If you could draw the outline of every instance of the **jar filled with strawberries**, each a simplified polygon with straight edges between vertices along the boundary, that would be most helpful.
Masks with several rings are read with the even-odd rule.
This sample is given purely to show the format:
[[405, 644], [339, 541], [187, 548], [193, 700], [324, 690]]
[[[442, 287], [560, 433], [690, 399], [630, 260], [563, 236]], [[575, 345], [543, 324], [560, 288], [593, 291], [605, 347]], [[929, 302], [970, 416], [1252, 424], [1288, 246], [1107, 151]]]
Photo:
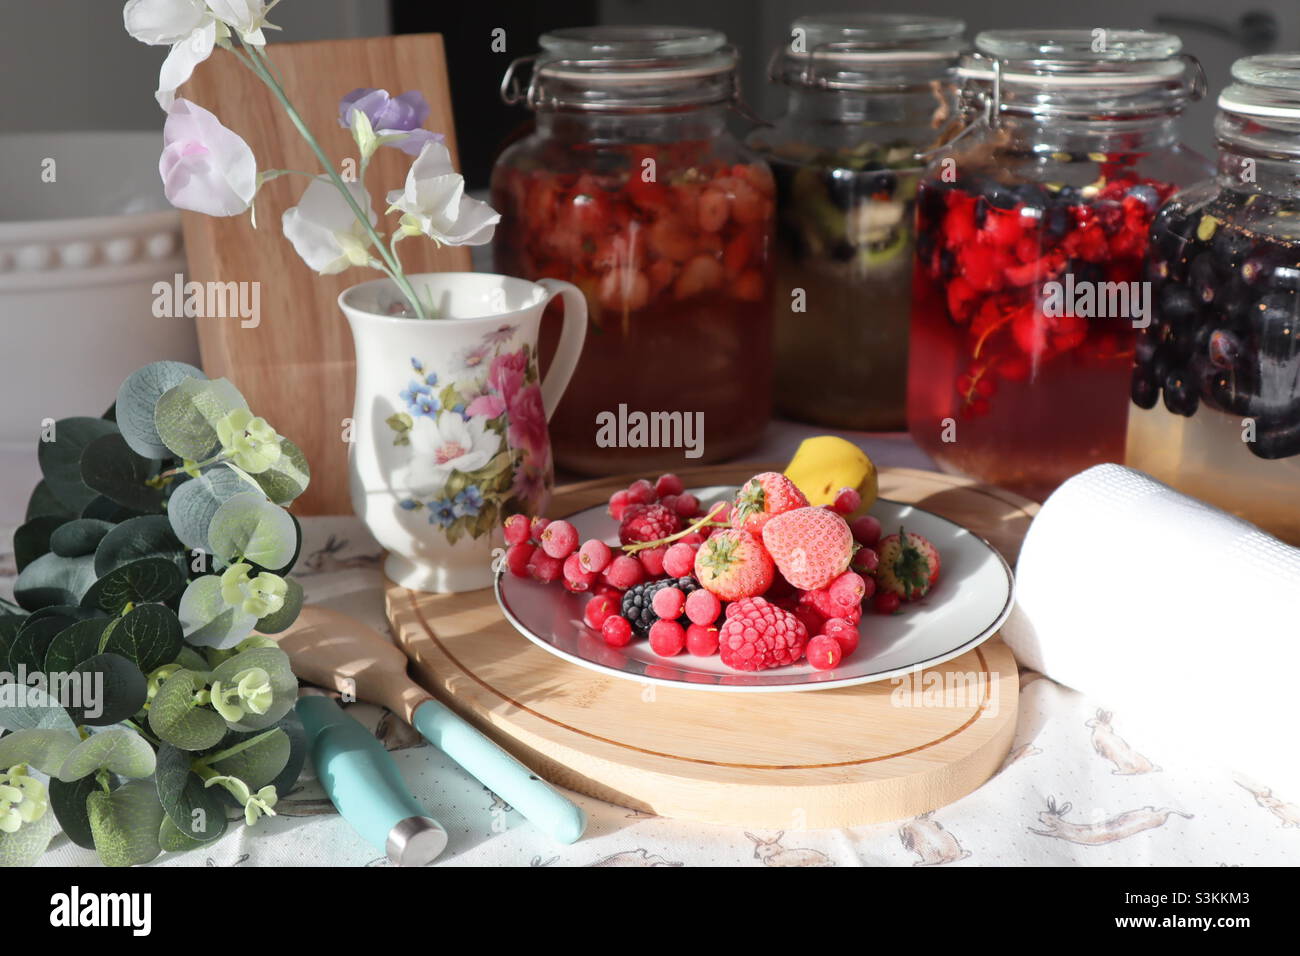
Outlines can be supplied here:
[[[497, 271], [533, 279], [551, 277], [573, 282], [587, 297], [591, 325], [579, 364], [549, 426], [558, 465], [587, 475], [661, 469], [726, 459], [755, 445], [769, 417], [772, 361], [770, 248], [774, 211], [774, 185], [768, 166], [727, 132], [728, 111], [736, 98], [736, 52], [717, 31], [670, 27], [586, 27], [543, 34], [526, 91], [517, 85], [517, 63], [502, 86], [508, 101], [524, 101], [536, 114], [534, 132], [505, 149], [492, 172], [492, 203], [503, 215], [492, 244]], [[542, 332], [543, 357], [553, 348], [560, 324], [549, 315]]]
[[777, 185], [774, 399], [781, 413], [816, 424], [861, 430], [900, 430], [906, 427], [906, 375], [913, 259], [914, 201], [925, 163], [920, 154], [934, 146], [956, 112], [952, 72], [962, 50], [964, 25], [961, 20], [905, 14], [850, 13], [801, 17], [792, 23], [789, 39], [771, 60], [770, 77], [788, 90], [788, 110], [770, 127], [756, 130], [746, 139], [770, 162]]
[[1178, 140], [1177, 123], [1186, 103], [1204, 94], [1204, 77], [1196, 60], [1181, 54], [1181, 40], [1169, 34], [1100, 29], [1092, 30], [1003, 30], [980, 33], [958, 70], [967, 125], [933, 160], [918, 192], [916, 251], [909, 365], [908, 419], [913, 438], [944, 470], [984, 480], [1041, 499], [1068, 477], [1098, 462], [1123, 460], [1130, 377], [1137, 331], [1151, 322], [1150, 285], [1145, 274], [1149, 229], [1158, 208], [1178, 188], [1206, 176], [1210, 165]]

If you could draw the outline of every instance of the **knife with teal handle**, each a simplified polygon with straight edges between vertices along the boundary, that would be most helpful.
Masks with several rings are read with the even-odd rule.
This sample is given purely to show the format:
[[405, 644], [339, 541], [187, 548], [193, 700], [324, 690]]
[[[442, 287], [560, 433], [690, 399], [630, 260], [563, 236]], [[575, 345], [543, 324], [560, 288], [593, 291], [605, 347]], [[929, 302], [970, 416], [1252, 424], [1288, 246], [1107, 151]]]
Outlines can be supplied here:
[[290, 658], [295, 673], [309, 681], [383, 706], [403, 717], [429, 741], [532, 823], [557, 841], [568, 845], [581, 838], [587, 821], [582, 810], [501, 747], [431, 695], [407, 676], [407, 658], [393, 643], [357, 619], [321, 606], [306, 606], [289, 630], [274, 636]]

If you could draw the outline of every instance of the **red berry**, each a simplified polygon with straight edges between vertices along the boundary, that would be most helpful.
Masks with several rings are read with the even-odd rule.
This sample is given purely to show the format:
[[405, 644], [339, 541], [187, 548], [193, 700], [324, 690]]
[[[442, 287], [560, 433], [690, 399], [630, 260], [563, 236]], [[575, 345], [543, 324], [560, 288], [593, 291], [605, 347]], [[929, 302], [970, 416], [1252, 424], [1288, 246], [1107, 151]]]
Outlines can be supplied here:
[[621, 490], [612, 494], [609, 501], [608, 510], [610, 515], [617, 521], [621, 521], [625, 511], [629, 503], [627, 490]]
[[897, 612], [901, 604], [901, 599], [898, 594], [891, 591], [879, 591], [874, 598], [874, 609], [876, 613], [884, 615], [890, 615]]
[[681, 479], [673, 473], [665, 473], [658, 478], [654, 486], [655, 493], [661, 498], [667, 495], [679, 495], [683, 493], [684, 489], [684, 485]]
[[654, 502], [656, 498], [654, 486], [644, 479], [639, 479], [631, 484], [627, 490], [629, 504], [648, 504]]
[[722, 609], [720, 600], [712, 593], [703, 587], [692, 592], [686, 598], [684, 605], [686, 615], [690, 621], [697, 625], [709, 625], [716, 621]]
[[510, 545], [524, 543], [529, 540], [530, 528], [530, 522], [527, 516], [520, 514], [516, 514], [508, 517], [505, 521], [503, 527], [505, 541]]
[[763, 597], [749, 597], [733, 602], [728, 608], [727, 618], [719, 632], [719, 645], [722, 662], [735, 670], [754, 671], [795, 663], [803, 656], [808, 633], [801, 621], [792, 614], [768, 602]]
[[597, 596], [606, 596], [611, 598], [617, 602], [621, 602], [623, 592], [607, 583], [602, 575], [600, 581], [593, 590], [593, 594]]
[[[717, 652], [719, 645], [718, 640], [719, 632], [718, 628], [709, 624], [692, 623], [686, 630], [686, 649], [691, 655], [702, 657], [711, 656]], [[696, 591], [691, 593], [708, 593], [701, 591]]]
[[530, 524], [530, 537], [534, 540], [539, 540], [541, 535], [550, 523], [550, 519], [538, 516], [532, 518]]
[[852, 571], [846, 571], [833, 580], [828, 588], [831, 599], [847, 608], [858, 606], [861, 602], [866, 592], [866, 587], [863, 577]]
[[601, 628], [602, 637], [608, 645], [615, 647], [621, 647], [626, 645], [632, 640], [633, 632], [630, 623], [626, 618], [616, 614], [612, 614], [603, 621]]
[[681, 519], [672, 511], [659, 503], [629, 506], [625, 513], [619, 529], [619, 539], [622, 544], [640, 543], [660, 540], [678, 532], [682, 526]]
[[805, 654], [810, 664], [815, 668], [821, 670], [830, 670], [837, 666], [842, 658], [842, 650], [840, 644], [833, 637], [819, 635], [808, 642], [805, 650]]
[[793, 612], [798, 619], [803, 623], [807, 632], [811, 634], [820, 633], [826, 620], [825, 616], [810, 604], [800, 603], [795, 608]]
[[638, 552], [637, 556], [649, 577], [658, 577], [664, 573], [664, 561], [667, 550], [666, 546], [648, 549]]
[[550, 523], [541, 533], [540, 542], [542, 549], [552, 557], [562, 559], [569, 557], [577, 549], [579, 541], [578, 533], [572, 524], [565, 520], [557, 520]]
[[857, 510], [861, 503], [861, 497], [859, 492], [852, 488], [845, 487], [839, 491], [832, 505], [833, 510], [841, 515], [846, 516]]
[[707, 538], [707, 534], [698, 530], [689, 533], [678, 539], [676, 543], [691, 545], [697, 547], [703, 543]]
[[604, 573], [605, 582], [623, 592], [641, 582], [644, 578], [644, 570], [642, 565], [636, 558], [623, 554], [614, 557]]
[[528, 564], [528, 570], [532, 577], [544, 583], [550, 583], [559, 579], [563, 572], [563, 562], [559, 559], [550, 556], [538, 548], [533, 554]]
[[665, 553], [663, 563], [663, 570], [672, 577], [681, 577], [691, 575], [693, 571], [696, 548], [684, 543], [678, 542], [670, 546]]
[[583, 566], [587, 570], [598, 573], [603, 572], [612, 560], [613, 556], [611, 548], [600, 539], [592, 539], [582, 544], [578, 552]]
[[685, 599], [683, 592], [678, 587], [663, 587], [657, 591], [652, 599], [652, 609], [659, 618], [664, 619], [675, 620], [681, 616]]
[[674, 620], [660, 619], [651, 626], [649, 634], [649, 642], [652, 650], [661, 656], [668, 657], [674, 656], [682, 651], [685, 645], [686, 633], [682, 626]]
[[[871, 547], [864, 546], [856, 552], [851, 562], [851, 568], [859, 573], [867, 576], [874, 575], [879, 565], [879, 553]], [[869, 593], [863, 597], [869, 597]]]
[[617, 614], [620, 605], [619, 601], [605, 595], [597, 594], [588, 601], [584, 609], [584, 622], [590, 627], [597, 630], [601, 630], [606, 620], [612, 615]]
[[676, 507], [677, 495], [673, 494], [660, 497], [657, 503], [676, 513]]
[[509, 571], [517, 577], [524, 578], [530, 576], [529, 564], [536, 550], [535, 546], [526, 541], [513, 544], [506, 551], [506, 564]]
[[854, 625], [841, 618], [833, 618], [826, 621], [821, 631], [823, 635], [834, 638], [840, 645], [843, 657], [848, 657], [857, 647], [860, 641], [860, 633]]
[[851, 522], [850, 527], [854, 540], [866, 548], [874, 548], [881, 537], [882, 529], [879, 520], [870, 515], [863, 515]]
[[700, 514], [700, 504], [698, 499], [695, 495], [688, 493], [682, 493], [677, 496], [674, 503], [674, 509], [678, 515], [684, 519], [692, 519], [696, 517]]
[[563, 570], [566, 586], [570, 591], [583, 592], [590, 590], [599, 579], [599, 574], [584, 568], [579, 555], [575, 552], [570, 554], [564, 559]]

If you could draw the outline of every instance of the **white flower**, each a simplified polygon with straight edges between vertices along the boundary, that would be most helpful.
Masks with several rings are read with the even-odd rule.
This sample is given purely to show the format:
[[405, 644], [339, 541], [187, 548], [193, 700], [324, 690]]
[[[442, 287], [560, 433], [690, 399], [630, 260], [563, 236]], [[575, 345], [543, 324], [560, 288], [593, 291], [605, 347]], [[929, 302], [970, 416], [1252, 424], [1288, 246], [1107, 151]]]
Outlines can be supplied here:
[[501, 449], [501, 435], [487, 429], [482, 418], [471, 419], [468, 423], [456, 412], [443, 411], [436, 419], [426, 416], [417, 417], [410, 431], [412, 458], [406, 477], [406, 485], [414, 497], [426, 499], [439, 495], [453, 471], [469, 473], [481, 468]]
[[[314, 179], [295, 206], [285, 211], [282, 218], [282, 228], [285, 236], [308, 265], [320, 274], [335, 274], [355, 265], [365, 265], [370, 259], [369, 245], [370, 237], [364, 225], [357, 219], [350, 206], [329, 177], [323, 175]], [[372, 226], [378, 218], [370, 204], [370, 197], [358, 182], [345, 182], [346, 186], [360, 208], [366, 210]]]
[[443, 143], [435, 142], [425, 146], [409, 170], [404, 189], [390, 192], [386, 198], [391, 207], [404, 213], [401, 220], [403, 234], [408, 235], [422, 234], [446, 245], [480, 245], [489, 242], [500, 215], [487, 204], [464, 195], [464, 178], [454, 171], [448, 150]]
[[221, 124], [211, 112], [181, 97], [171, 104], [164, 127], [164, 149], [160, 157], [159, 169], [167, 198], [176, 207], [215, 216], [231, 216], [240, 214], [247, 210], [256, 192], [257, 176], [256, 161], [252, 150], [242, 138]]
[[236, 31], [245, 43], [260, 46], [265, 45], [265, 37], [262, 31], [264, 27], [275, 29], [274, 25], [266, 23], [266, 16], [279, 0], [268, 3], [264, 0], [207, 0], [207, 5], [216, 18]]

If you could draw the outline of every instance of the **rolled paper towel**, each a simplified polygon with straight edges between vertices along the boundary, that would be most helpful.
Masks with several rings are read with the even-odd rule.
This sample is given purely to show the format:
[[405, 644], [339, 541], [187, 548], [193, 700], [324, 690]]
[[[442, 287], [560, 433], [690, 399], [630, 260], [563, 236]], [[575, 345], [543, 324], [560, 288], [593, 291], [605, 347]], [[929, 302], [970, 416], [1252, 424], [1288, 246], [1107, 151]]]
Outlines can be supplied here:
[[1017, 607], [1001, 633], [1021, 663], [1114, 708], [1130, 732], [1187, 755], [1208, 756], [1300, 801], [1300, 552], [1246, 522], [1182, 494], [1140, 472], [1115, 465], [1099, 465], [1068, 480], [1044, 504], [1025, 537], [1017, 568]]

